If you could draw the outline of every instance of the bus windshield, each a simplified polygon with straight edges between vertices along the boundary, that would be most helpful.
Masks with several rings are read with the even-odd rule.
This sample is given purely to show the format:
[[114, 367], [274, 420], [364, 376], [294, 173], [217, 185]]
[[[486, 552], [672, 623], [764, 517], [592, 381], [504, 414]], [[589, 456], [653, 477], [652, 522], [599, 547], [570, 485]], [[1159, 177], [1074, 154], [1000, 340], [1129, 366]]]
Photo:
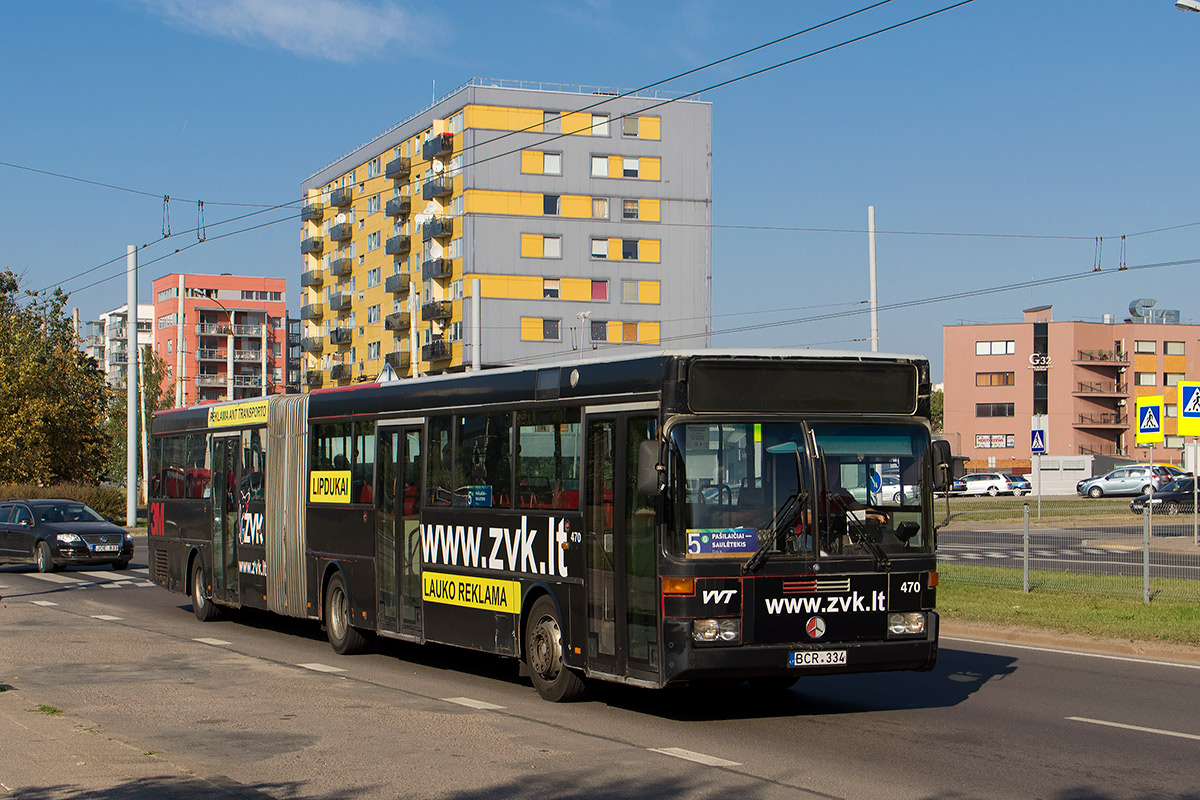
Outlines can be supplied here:
[[706, 422], [675, 425], [670, 431], [670, 501], [673, 513], [667, 544], [670, 554], [687, 559], [718, 558], [745, 559], [770, 554], [789, 554], [806, 557], [871, 556], [881, 559], [888, 555], [931, 552], [932, 536], [921, 510], [921, 483], [928, 470], [929, 433], [923, 425], [858, 422]]

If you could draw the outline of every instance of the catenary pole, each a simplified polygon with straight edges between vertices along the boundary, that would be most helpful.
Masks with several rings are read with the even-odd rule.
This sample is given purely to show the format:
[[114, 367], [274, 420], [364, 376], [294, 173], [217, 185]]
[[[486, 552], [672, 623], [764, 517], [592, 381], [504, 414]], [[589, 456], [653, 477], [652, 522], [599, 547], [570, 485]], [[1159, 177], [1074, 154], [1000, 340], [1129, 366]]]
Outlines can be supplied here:
[[138, 387], [137, 316], [137, 249], [135, 245], [127, 245], [127, 296], [126, 337], [129, 341], [131, 327], [134, 346], [128, 349], [127, 368], [127, 428], [126, 451], [126, 525], [131, 527], [136, 524], [137, 499], [137, 464], [138, 458], [137, 441], [138, 419], [137, 407]]
[[870, 332], [871, 352], [878, 352], [879, 348], [878, 315], [877, 287], [876, 251], [875, 210], [873, 205], [868, 207], [869, 271], [870, 295]]

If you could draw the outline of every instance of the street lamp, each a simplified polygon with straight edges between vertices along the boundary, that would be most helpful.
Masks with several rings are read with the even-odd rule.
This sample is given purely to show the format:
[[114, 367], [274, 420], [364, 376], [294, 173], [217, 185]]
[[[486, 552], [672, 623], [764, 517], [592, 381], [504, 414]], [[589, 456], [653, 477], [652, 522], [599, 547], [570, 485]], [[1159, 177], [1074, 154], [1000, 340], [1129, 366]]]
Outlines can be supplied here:
[[1200, 0], [1176, 0], [1175, 6], [1178, 10], [1188, 12], [1200, 12]]
[[214, 297], [210, 298], [226, 313], [228, 321], [227, 338], [227, 355], [226, 359], [227, 373], [227, 400], [234, 400], [234, 371], [233, 367], [234, 359], [234, 337], [233, 333], [234, 325], [231, 311], [224, 306], [221, 302]]

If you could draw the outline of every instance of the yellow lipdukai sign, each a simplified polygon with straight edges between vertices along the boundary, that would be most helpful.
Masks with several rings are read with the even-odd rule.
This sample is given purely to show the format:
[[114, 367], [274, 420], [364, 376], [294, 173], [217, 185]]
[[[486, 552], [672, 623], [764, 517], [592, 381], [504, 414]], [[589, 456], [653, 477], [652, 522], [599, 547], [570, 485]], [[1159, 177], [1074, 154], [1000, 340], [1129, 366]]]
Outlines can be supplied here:
[[351, 499], [351, 483], [352, 473], [348, 470], [338, 470], [336, 471], [311, 471], [310, 476], [310, 490], [309, 501], [315, 503], [349, 503]]

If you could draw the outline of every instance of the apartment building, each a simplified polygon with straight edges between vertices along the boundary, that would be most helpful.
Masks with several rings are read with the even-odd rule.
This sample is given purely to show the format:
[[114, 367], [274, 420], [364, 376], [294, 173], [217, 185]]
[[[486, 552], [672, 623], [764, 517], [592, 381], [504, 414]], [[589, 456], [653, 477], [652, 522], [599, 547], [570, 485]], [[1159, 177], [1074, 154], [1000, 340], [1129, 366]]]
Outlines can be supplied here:
[[560, 360], [591, 349], [705, 344], [711, 313], [711, 104], [693, 101], [666, 102], [662, 93], [622, 97], [581, 88], [473, 80], [314, 174], [303, 183], [302, 255], [304, 382], [309, 389], [389, 376], [404, 377], [533, 360]]
[[[1021, 323], [952, 325], [944, 327], [944, 428], [957, 453], [967, 456], [973, 466], [1004, 466], [1014, 462], [1029, 463], [1034, 414], [1044, 419], [1048, 454], [1088, 455], [1182, 462], [1184, 439], [1178, 435], [1178, 382], [1200, 380], [1200, 325], [1181, 324], [1179, 312], [1154, 310], [1154, 300], [1136, 300], [1130, 305], [1130, 316], [1118, 322], [1114, 315], [1104, 315], [1099, 322], [1053, 320], [1050, 305], [1027, 309]], [[1137, 446], [1136, 399], [1156, 395], [1164, 396], [1164, 444]]]
[[285, 393], [286, 380], [287, 326], [286, 279], [227, 275], [171, 274], [153, 281], [154, 350], [167, 366], [168, 379], [174, 386], [176, 406]]
[[131, 345], [127, 304], [99, 315], [98, 320], [84, 322], [80, 334], [82, 351], [93, 358], [105, 373], [109, 384], [113, 386], [124, 386], [127, 380], [131, 349], [144, 347], [153, 343], [153, 306], [149, 304], [138, 304], [133, 342]]

